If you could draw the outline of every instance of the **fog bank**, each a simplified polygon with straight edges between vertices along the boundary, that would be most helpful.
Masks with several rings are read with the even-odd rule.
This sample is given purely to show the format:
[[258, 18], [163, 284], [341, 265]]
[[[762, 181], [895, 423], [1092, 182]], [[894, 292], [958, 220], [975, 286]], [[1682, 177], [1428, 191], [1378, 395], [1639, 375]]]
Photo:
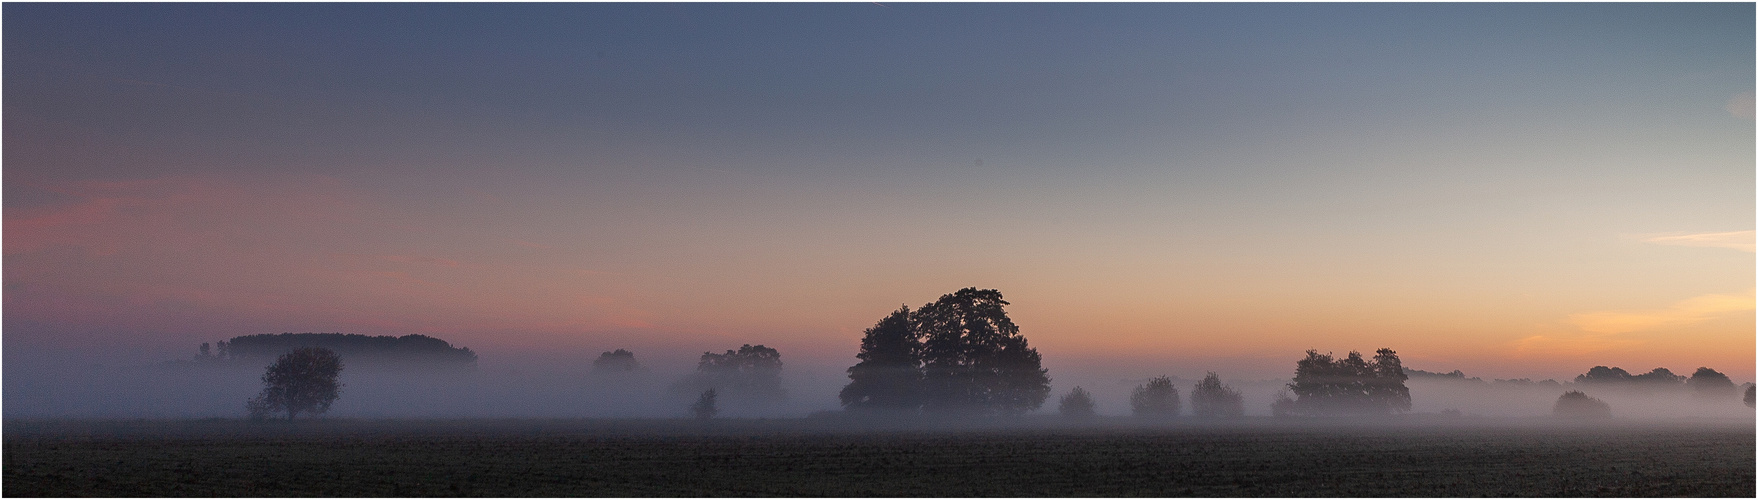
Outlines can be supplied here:
[[[642, 357], [642, 371], [615, 374], [593, 373], [591, 359], [576, 355], [513, 357], [484, 355], [476, 369], [467, 371], [390, 369], [351, 363], [341, 373], [342, 396], [325, 416], [340, 418], [672, 418], [685, 416], [697, 393], [674, 390], [674, 384], [695, 370], [689, 354], [656, 352]], [[94, 362], [92, 357], [73, 354], [8, 352], [4, 369], [4, 417], [15, 418], [242, 418], [245, 401], [261, 391], [260, 378], [268, 361], [236, 363], [117, 361]], [[1409, 380], [1413, 413], [1492, 417], [1533, 417], [1549, 415], [1558, 397], [1565, 391], [1580, 390], [1611, 405], [1614, 419], [1751, 418], [1753, 412], [1734, 395], [1715, 399], [1700, 398], [1684, 388], [1647, 390], [1590, 384], [1515, 384], [1420, 377]], [[786, 418], [840, 409], [837, 393], [849, 381], [844, 370], [854, 360], [787, 359], [780, 379], [788, 397], [778, 402], [762, 404], [722, 398], [720, 416]], [[1036, 414], [1055, 414], [1058, 398], [1077, 385], [1091, 392], [1100, 416], [1128, 416], [1130, 391], [1161, 373], [1143, 373], [1138, 377], [1120, 377], [1111, 366], [1092, 370], [1052, 369], [1052, 393]], [[1222, 381], [1241, 393], [1247, 416], [1269, 416], [1271, 402], [1286, 388], [1287, 379], [1231, 379], [1223, 372]], [[1203, 373], [1171, 373], [1188, 415], [1190, 390]]]

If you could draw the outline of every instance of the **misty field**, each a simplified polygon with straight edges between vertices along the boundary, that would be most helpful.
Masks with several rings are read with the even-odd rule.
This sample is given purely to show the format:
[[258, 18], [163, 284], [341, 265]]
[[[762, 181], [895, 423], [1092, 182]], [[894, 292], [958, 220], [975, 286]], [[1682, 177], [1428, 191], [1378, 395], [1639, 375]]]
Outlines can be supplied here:
[[1754, 428], [1748, 423], [1578, 426], [1506, 421], [1478, 425], [1416, 424], [1377, 426], [1340, 423], [1299, 427], [1263, 420], [1238, 425], [1097, 425], [1081, 428], [1052, 425], [951, 429], [899, 426], [884, 430], [860, 430], [808, 419], [707, 422], [648, 420], [327, 421], [255, 423], [232, 420], [99, 422], [7, 421], [4, 449], [4, 491], [7, 496], [818, 496], [857, 497], [928, 496], [1636, 496], [1751, 497], [1754, 493]]

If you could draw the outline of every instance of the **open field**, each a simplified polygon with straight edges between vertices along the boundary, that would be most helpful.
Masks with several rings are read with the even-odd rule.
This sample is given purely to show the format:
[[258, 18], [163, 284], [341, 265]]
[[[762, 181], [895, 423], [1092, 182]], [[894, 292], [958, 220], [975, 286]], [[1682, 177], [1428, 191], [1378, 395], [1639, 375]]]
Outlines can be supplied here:
[[942, 430], [918, 421], [865, 431], [828, 419], [696, 421], [668, 420], [325, 421], [256, 423], [232, 420], [134, 421], [7, 421], [4, 448], [4, 491], [7, 496], [1245, 496], [1750, 496], [1754, 495], [1754, 429], [1750, 421], [1576, 426], [1536, 420], [1498, 420], [1470, 423], [1418, 420], [1371, 425], [1341, 421], [1295, 427], [1265, 418], [1227, 426], [1180, 423], [1156, 427], [1120, 420], [1076, 428], [1046, 420]]

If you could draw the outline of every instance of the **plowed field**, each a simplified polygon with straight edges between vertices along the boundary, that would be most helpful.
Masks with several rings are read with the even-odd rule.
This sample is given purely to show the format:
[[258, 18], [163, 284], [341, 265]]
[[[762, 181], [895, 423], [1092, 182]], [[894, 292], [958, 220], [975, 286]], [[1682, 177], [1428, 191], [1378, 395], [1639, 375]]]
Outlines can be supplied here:
[[[311, 423], [301, 429], [257, 431], [242, 423], [216, 424], [216, 432], [199, 432], [198, 424], [135, 424], [126, 432], [62, 424], [32, 427], [9, 424], [4, 451], [5, 496], [314, 496], [325, 497], [446, 496], [821, 496], [844, 497], [947, 496], [1248, 496], [1636, 496], [1754, 496], [1754, 431], [1737, 426], [1593, 427], [1544, 426], [1363, 427], [1299, 428], [1268, 426], [1079, 429], [1044, 428], [943, 431], [789, 431], [784, 420], [741, 429], [732, 423], [713, 432], [654, 432], [646, 428], [498, 423], [475, 426], [466, 421], [441, 424]], [[154, 433], [152, 425], [176, 429]]]

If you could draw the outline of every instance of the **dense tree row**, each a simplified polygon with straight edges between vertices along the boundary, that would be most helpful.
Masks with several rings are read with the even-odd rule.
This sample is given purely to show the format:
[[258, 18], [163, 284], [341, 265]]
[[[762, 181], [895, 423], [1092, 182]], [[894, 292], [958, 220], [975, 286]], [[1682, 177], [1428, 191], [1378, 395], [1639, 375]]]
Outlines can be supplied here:
[[1408, 378], [1395, 351], [1382, 347], [1370, 361], [1354, 350], [1341, 359], [1309, 349], [1305, 358], [1297, 362], [1295, 377], [1288, 387], [1294, 394], [1294, 398], [1280, 397], [1272, 408], [1274, 413], [1281, 415], [1370, 414], [1384, 414], [1407, 411], [1411, 408], [1410, 394], [1405, 382]]

